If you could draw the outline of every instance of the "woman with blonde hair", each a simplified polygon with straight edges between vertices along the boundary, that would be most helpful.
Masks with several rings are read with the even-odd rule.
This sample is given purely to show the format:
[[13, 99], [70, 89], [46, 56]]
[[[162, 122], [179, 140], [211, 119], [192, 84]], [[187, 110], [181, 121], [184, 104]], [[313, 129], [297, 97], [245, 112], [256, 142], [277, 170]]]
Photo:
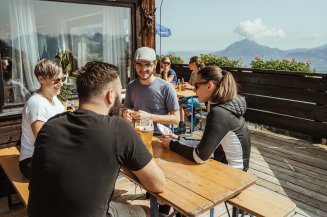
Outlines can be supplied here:
[[245, 99], [237, 94], [237, 85], [231, 73], [216, 66], [208, 66], [199, 71], [196, 76], [194, 84], [195, 89], [199, 102], [209, 102], [209, 111], [207, 116], [205, 129], [202, 137], [200, 141], [189, 140], [174, 134], [167, 135], [161, 139], [164, 147], [176, 152], [183, 156], [200, 164], [205, 163], [213, 153], [215, 160], [225, 163], [233, 167], [247, 171], [249, 167], [250, 151], [251, 147], [250, 134], [243, 116], [246, 110], [246, 104]]
[[25, 177], [29, 178], [30, 170], [31, 159], [34, 152], [34, 144], [37, 136], [42, 127], [48, 119], [52, 117], [57, 114], [64, 112], [65, 110], [63, 106], [56, 96], [60, 94], [61, 88], [65, 79], [63, 75], [62, 69], [55, 61], [43, 59], [38, 62], [34, 69], [34, 73], [37, 79], [41, 86], [28, 100], [25, 105], [23, 109], [22, 116], [22, 125], [21, 148], [21, 152], [19, 160], [19, 166], [22, 173]]

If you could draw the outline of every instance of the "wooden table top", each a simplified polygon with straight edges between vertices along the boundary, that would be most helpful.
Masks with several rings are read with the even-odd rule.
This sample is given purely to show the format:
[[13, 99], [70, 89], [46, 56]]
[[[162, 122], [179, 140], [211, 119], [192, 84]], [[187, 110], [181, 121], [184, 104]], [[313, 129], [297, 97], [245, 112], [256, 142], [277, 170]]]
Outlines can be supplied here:
[[191, 97], [197, 96], [196, 95], [196, 94], [193, 90], [187, 89], [186, 89], [182, 91], [176, 91], [177, 95], [178, 98]]
[[[189, 216], [197, 216], [209, 210], [215, 206], [231, 198], [255, 183], [256, 179], [253, 175], [244, 172], [221, 163], [214, 160], [208, 160], [205, 164], [199, 165], [183, 157], [176, 153], [166, 149], [163, 149], [158, 139], [154, 138], [152, 143], [154, 158], [166, 176], [166, 188], [164, 192], [159, 194], [151, 193], [158, 199], [164, 201], [176, 209], [184, 215]], [[126, 169], [123, 169], [123, 173], [132, 180], [138, 182]]]

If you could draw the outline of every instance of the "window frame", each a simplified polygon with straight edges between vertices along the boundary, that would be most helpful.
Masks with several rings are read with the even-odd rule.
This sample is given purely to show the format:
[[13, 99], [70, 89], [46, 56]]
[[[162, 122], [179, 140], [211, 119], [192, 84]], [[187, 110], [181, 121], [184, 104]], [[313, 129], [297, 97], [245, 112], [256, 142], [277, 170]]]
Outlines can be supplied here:
[[[73, 3], [80, 4], [99, 5], [106, 6], [123, 7], [130, 8], [131, 14], [130, 13], [131, 19], [131, 34], [132, 32], [131, 41], [132, 45], [131, 49], [133, 54], [135, 52], [137, 44], [136, 19], [136, 15], [137, 7], [140, 1], [138, 0], [38, 0], [36, 1], [52, 2]], [[15, 104], [15, 103], [9, 105], [5, 105], [4, 92], [4, 86], [3, 73], [0, 68], [0, 116], [6, 116], [6, 111], [4, 110], [9, 110], [13, 108], [21, 108], [26, 104], [24, 103], [19, 103]], [[131, 64], [131, 72], [134, 72], [134, 66], [135, 65]], [[131, 80], [134, 79], [134, 73], [131, 73]]]

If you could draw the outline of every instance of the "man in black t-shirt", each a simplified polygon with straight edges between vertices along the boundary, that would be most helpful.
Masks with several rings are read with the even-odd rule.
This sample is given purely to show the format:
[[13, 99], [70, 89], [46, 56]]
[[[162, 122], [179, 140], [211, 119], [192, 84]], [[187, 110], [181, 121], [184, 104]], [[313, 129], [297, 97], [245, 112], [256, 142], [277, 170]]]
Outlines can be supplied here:
[[94, 217], [102, 217], [109, 216], [113, 217], [146, 216], [145, 210], [140, 207], [110, 202], [121, 164], [125, 166], [137, 176], [140, 182], [149, 192], [163, 192], [165, 184], [165, 179], [163, 173], [153, 159], [134, 129], [124, 120], [118, 116], [121, 98], [121, 85], [118, 73], [118, 68], [110, 64], [99, 62], [89, 62], [82, 68], [77, 79], [77, 88], [80, 106], [77, 111], [70, 113], [62, 113], [50, 119], [42, 128], [37, 137], [35, 144], [35, 149], [31, 165], [30, 194], [28, 206], [28, 216], [33, 217], [81, 217], [85, 216]]

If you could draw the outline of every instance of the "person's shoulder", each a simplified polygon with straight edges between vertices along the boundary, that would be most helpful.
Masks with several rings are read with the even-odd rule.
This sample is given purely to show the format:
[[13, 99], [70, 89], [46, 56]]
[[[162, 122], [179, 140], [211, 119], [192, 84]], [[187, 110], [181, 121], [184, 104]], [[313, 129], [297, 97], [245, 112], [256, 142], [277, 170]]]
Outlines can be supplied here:
[[160, 87], [160, 89], [167, 90], [165, 91], [176, 93], [174, 86], [169, 82], [159, 78], [156, 78], [158, 87]]
[[40, 104], [40, 101], [42, 101], [42, 96], [36, 93], [34, 93], [27, 101], [25, 105], [25, 107], [35, 106]]
[[127, 128], [131, 127], [131, 124], [129, 123], [123, 118], [119, 116], [112, 116], [109, 118], [112, 118], [112, 121], [116, 122], [119, 126], [125, 127], [129, 127]]
[[111, 125], [112, 124], [116, 125], [116, 128], [120, 130], [118, 131], [117, 135], [119, 136], [126, 137], [130, 136], [133, 131], [135, 131], [131, 124], [131, 123], [128, 122], [123, 118], [119, 116], [112, 116], [110, 117], [111, 121]]
[[45, 122], [44, 127], [42, 127], [42, 129], [44, 128], [44, 130], [49, 131], [53, 131], [53, 132], [57, 131], [58, 127], [62, 126], [62, 124], [67, 122], [67, 116], [68, 112], [65, 112], [57, 114], [50, 118]]
[[161, 86], [168, 86], [166, 87], [171, 86], [172, 86], [171, 83], [170, 83], [167, 81], [158, 77], [156, 77], [154, 81], [155, 83]]
[[50, 122], [48, 123], [54, 122], [55, 125], [57, 122], [60, 122], [64, 120], [65, 119], [66, 119], [68, 112], [65, 112], [57, 114], [50, 118], [49, 119], [47, 122], [47, 123]]
[[172, 69], [171, 69], [168, 71], [172, 74], [175, 74], [176, 76], [176, 72]]
[[214, 114], [217, 115], [223, 115], [229, 113], [229, 111], [220, 106], [218, 105], [220, 104], [213, 104], [215, 105], [210, 105], [212, 106], [210, 111]]
[[212, 112], [211, 116], [215, 118], [214, 119], [224, 120], [228, 122], [230, 119], [231, 115], [232, 115], [234, 114], [230, 111], [220, 106], [220, 104], [218, 104], [214, 106], [210, 111]]
[[137, 78], [129, 82], [128, 87], [129, 88], [131, 88], [135, 86], [139, 83], [139, 78]]
[[62, 104], [58, 97], [56, 96], [54, 96], [54, 101], [59, 102], [61, 104]]

